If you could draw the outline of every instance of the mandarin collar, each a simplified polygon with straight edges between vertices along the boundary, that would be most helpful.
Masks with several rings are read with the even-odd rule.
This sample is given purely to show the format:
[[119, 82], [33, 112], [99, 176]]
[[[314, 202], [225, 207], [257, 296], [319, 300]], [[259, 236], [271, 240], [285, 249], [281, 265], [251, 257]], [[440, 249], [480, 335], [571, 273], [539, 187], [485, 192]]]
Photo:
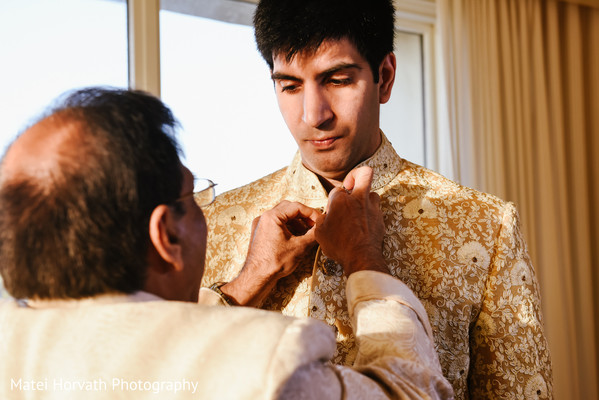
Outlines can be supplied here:
[[[403, 167], [403, 160], [398, 156], [391, 143], [381, 130], [381, 144], [374, 154], [369, 158], [355, 166], [354, 169], [363, 166], [370, 166], [373, 170], [373, 174], [372, 191], [376, 191], [384, 187], [395, 178]], [[317, 175], [308, 169], [302, 164], [301, 155], [298, 149], [294, 158], [287, 171], [288, 190], [295, 197], [307, 200], [314, 200], [325, 199], [329, 196], [320, 182]]]

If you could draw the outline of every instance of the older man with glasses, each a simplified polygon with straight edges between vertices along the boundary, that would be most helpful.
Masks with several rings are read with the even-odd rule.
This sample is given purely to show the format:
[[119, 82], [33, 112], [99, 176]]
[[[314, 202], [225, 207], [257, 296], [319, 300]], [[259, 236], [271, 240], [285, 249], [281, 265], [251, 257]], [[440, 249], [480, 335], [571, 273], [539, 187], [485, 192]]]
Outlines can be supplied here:
[[[347, 190], [332, 191], [327, 216], [302, 204], [284, 201], [254, 221], [252, 242], [242, 273], [228, 284], [232, 297], [224, 300], [215, 290], [205, 289], [198, 295], [204, 269], [207, 229], [201, 207], [214, 201], [214, 182], [196, 179], [180, 161], [174, 136], [176, 121], [168, 108], [158, 100], [141, 92], [92, 88], [69, 94], [15, 140], [4, 155], [0, 169], [0, 272], [14, 300], [0, 303], [0, 399], [96, 399], [101, 398], [236, 399], [451, 398], [453, 389], [443, 377], [432, 342], [432, 333], [424, 307], [407, 287], [384, 271], [382, 253], [384, 226], [378, 195], [370, 193], [372, 170], [359, 169], [345, 180]], [[293, 271], [301, 254], [317, 240], [328, 255], [340, 262], [348, 276], [347, 289], [348, 304], [362, 347], [355, 369], [330, 365], [336, 342], [329, 326], [315, 320], [287, 318], [275, 313], [243, 307], [211, 307], [195, 304], [199, 296], [201, 303], [259, 304], [277, 280]]]

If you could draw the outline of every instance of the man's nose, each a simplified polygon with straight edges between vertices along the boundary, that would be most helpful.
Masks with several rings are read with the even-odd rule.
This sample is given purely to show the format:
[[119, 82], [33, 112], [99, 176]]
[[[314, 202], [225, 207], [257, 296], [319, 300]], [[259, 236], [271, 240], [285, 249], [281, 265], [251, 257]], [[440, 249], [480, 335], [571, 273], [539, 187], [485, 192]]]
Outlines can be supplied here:
[[307, 86], [304, 91], [303, 108], [303, 121], [310, 126], [316, 128], [320, 127], [333, 118], [334, 114], [331, 108], [330, 102], [323, 88], [317, 87], [313, 87]]

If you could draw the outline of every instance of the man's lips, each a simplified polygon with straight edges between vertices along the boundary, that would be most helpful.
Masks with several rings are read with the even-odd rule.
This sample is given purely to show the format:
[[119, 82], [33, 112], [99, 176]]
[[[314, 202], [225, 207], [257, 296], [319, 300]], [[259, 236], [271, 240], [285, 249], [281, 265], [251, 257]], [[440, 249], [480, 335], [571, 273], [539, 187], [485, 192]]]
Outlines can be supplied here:
[[339, 137], [332, 137], [328, 138], [325, 138], [317, 140], [309, 140], [310, 143], [316, 147], [323, 148], [325, 148], [331, 146], [335, 141], [339, 139]]

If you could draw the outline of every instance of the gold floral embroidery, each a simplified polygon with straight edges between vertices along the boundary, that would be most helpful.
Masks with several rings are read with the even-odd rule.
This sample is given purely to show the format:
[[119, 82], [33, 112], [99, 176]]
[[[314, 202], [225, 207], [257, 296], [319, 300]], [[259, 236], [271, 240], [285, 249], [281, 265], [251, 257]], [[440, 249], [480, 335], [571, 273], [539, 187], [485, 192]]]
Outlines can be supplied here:
[[511, 273], [512, 281], [512, 285], [523, 285], [521, 284], [532, 285], [532, 275], [527, 265], [524, 261], [520, 260], [514, 266]]
[[422, 218], [436, 218], [437, 216], [436, 209], [432, 203], [428, 199], [424, 198], [418, 198], [411, 201], [404, 207], [403, 212], [404, 217], [409, 219]]
[[247, 218], [246, 217], [246, 212], [244, 208], [240, 206], [234, 206], [227, 209], [217, 217], [219, 218], [218, 225], [225, 225], [230, 223], [234, 224], [236, 223], [240, 223], [244, 222]]
[[[361, 164], [374, 169], [373, 188], [380, 196], [387, 231], [383, 251], [391, 273], [409, 286], [423, 303], [432, 327], [437, 352], [444, 374], [453, 385], [456, 398], [528, 398], [526, 394], [551, 397], [551, 364], [543, 329], [538, 286], [519, 227], [515, 207], [495, 197], [463, 187], [431, 171], [401, 159], [385, 137], [375, 155]], [[233, 278], [242, 267], [247, 251], [252, 220], [284, 199], [301, 202], [311, 207], [325, 209], [328, 197], [316, 176], [303, 166], [298, 152], [290, 166], [243, 187], [221, 195], [206, 211], [210, 234], [204, 285]], [[327, 322], [337, 333], [337, 350], [333, 362], [350, 365], [356, 357], [356, 345], [345, 302], [345, 279], [339, 266], [315, 250], [308, 254], [294, 273], [279, 281], [263, 307], [294, 316], [311, 316]]]
[[486, 269], [489, 265], [490, 261], [490, 258], [488, 253], [484, 246], [478, 242], [472, 241], [465, 244], [459, 249], [457, 254], [459, 262], [464, 264], [468, 264]]
[[529, 379], [526, 385], [524, 393], [526, 399], [546, 399], [548, 396], [548, 391], [546, 382], [541, 374], [537, 374]]
[[476, 329], [481, 332], [483, 336], [493, 336], [496, 332], [496, 325], [494, 319], [488, 314], [483, 312], [479, 315], [477, 324]]

